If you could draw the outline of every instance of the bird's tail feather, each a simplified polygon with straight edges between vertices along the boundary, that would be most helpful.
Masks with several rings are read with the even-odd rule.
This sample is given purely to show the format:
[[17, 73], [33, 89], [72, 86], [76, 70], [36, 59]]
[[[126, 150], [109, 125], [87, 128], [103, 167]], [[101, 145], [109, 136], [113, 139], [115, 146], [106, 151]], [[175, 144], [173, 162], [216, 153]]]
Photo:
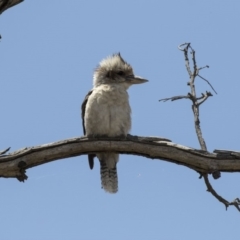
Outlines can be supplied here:
[[[101, 180], [102, 188], [107, 192], [112, 193], [116, 193], [118, 190], [118, 185], [117, 166], [116, 166], [118, 159], [118, 154], [111, 154], [107, 155], [103, 154], [105, 155], [103, 159], [102, 157], [100, 160], [100, 168]], [[111, 158], [108, 157], [112, 156], [111, 157]]]

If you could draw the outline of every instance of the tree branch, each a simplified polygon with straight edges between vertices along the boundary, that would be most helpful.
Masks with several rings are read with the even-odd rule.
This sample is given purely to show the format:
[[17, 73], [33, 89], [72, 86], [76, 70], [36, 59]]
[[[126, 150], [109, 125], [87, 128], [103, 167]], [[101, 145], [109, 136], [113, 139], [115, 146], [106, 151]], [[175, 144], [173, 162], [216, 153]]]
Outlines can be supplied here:
[[[153, 159], [160, 159], [169, 162], [181, 165], [202, 173], [211, 173], [217, 170], [228, 172], [240, 172], [240, 151], [239, 153], [228, 151], [216, 150], [216, 153], [209, 153], [204, 151], [191, 148], [174, 143], [167, 139], [154, 137], [142, 137], [129, 135], [127, 138], [106, 138], [90, 139], [85, 137], [68, 139], [62, 141], [46, 144], [39, 146], [24, 148], [0, 157], [0, 177], [11, 178], [16, 178], [20, 181], [27, 180], [26, 169], [38, 166], [49, 162], [71, 157], [83, 155], [90, 153], [111, 151], [112, 152], [118, 152], [124, 154], [129, 154], [141, 156]], [[82, 158], [87, 161], [87, 158]]]
[[[162, 99], [162, 101], [173, 100], [171, 101], [178, 100], [184, 98], [190, 99], [192, 102], [192, 109], [194, 116], [194, 123], [196, 132], [200, 146], [203, 151], [207, 151], [207, 147], [201, 131], [199, 115], [199, 106], [206, 101], [208, 97], [213, 96], [211, 92], [205, 91], [207, 92], [200, 97], [196, 97], [195, 82], [195, 78], [198, 76], [209, 84], [213, 91], [217, 94], [215, 90], [212, 86], [208, 80], [199, 75], [199, 71], [205, 68], [209, 68], [208, 64], [204, 67], [198, 68], [196, 61], [195, 52], [193, 48], [191, 47], [190, 43], [184, 43], [179, 46], [178, 49], [184, 52], [185, 63], [186, 69], [189, 75], [190, 79], [188, 83], [190, 87], [192, 93], [187, 96], [179, 96], [168, 98]], [[208, 178], [208, 173], [200, 171], [200, 178], [203, 176], [208, 191], [217, 199], [225, 205], [227, 210], [227, 206], [234, 205], [240, 212], [240, 201], [237, 197], [233, 202], [229, 202], [218, 194], [211, 185]], [[216, 171], [212, 171], [213, 178], [218, 179], [221, 175], [221, 169], [216, 168]], [[189, 47], [191, 51], [193, 66], [193, 70], [191, 70], [189, 60], [188, 53]], [[217, 153], [223, 153], [222, 151]], [[183, 48], [181, 47], [186, 46]], [[237, 154], [234, 155], [237, 156]]]
[[[202, 103], [206, 101], [209, 96], [212, 96], [211, 92], [206, 92], [206, 94], [202, 95], [204, 97], [199, 101], [194, 101], [192, 100], [193, 103], [192, 108], [194, 116], [195, 122], [194, 120], [195, 125], [196, 133], [202, 150], [207, 151], [207, 149], [205, 141], [203, 138], [202, 133], [200, 126], [199, 113], [199, 107]], [[194, 71], [190, 77], [190, 81], [189, 83], [191, 90], [192, 97], [196, 99], [195, 83], [194, 85], [194, 83], [196, 76], [198, 76], [207, 82], [215, 92], [216, 92], [212, 86], [209, 82], [209, 81], [202, 77], [198, 74], [200, 69], [202, 69], [203, 68], [198, 69], [196, 61], [195, 52], [189, 43], [184, 49], [185, 60], [186, 59], [186, 55], [188, 55], [188, 48], [190, 48], [192, 52], [191, 51], [192, 56], [193, 66]], [[240, 203], [239, 201], [229, 202], [217, 193], [212, 186], [208, 178], [208, 173], [206, 173], [202, 174], [208, 191], [217, 199], [225, 205], [227, 210], [227, 206], [233, 205], [240, 211], [239, 207]], [[213, 176], [215, 178], [219, 178], [221, 175], [219, 169], [218, 169]], [[186, 66], [188, 73], [189, 71], [190, 66]]]
[[209, 98], [207, 97], [213, 96], [211, 92], [206, 91], [206, 93], [201, 95], [203, 96], [202, 97], [197, 99], [200, 100], [201, 98], [201, 101], [198, 101], [197, 104], [199, 106]]
[[176, 96], [168, 98], [161, 99], [158, 101], [162, 101], [165, 102], [169, 100], [173, 101], [181, 99], [190, 99], [190, 96], [188, 95], [184, 96], [184, 95], [180, 96]]
[[[180, 49], [178, 50], [184, 51], [185, 61], [185, 65], [188, 72], [190, 78], [192, 75], [191, 69], [190, 67], [188, 55], [186, 51], [184, 50], [187, 49], [188, 49], [190, 45], [190, 43], [183, 43], [185, 44], [181, 44], [178, 48]], [[180, 47], [184, 46], [186, 45], [187, 46], [183, 49]]]
[[[217, 93], [209, 81], [198, 74], [197, 76], [201, 78], [202, 79], [207, 82], [214, 92], [217, 94]], [[200, 69], [199, 68], [199, 70], [200, 70]]]
[[216, 198], [225, 205], [227, 211], [227, 208], [231, 205], [232, 205], [236, 207], [239, 212], [240, 210], [240, 206], [239, 208], [240, 202], [239, 198], [236, 198], [234, 201], [230, 202], [229, 202], [218, 194], [213, 188], [209, 181], [207, 174], [205, 174], [203, 175], [205, 183], [207, 187], [207, 191], [208, 191]]
[[14, 6], [24, 1], [22, 0], [0, 0], [0, 14], [1, 14], [6, 10], [9, 8]]
[[10, 150], [10, 147], [4, 150], [2, 150], [0, 151], [0, 155], [3, 155]]

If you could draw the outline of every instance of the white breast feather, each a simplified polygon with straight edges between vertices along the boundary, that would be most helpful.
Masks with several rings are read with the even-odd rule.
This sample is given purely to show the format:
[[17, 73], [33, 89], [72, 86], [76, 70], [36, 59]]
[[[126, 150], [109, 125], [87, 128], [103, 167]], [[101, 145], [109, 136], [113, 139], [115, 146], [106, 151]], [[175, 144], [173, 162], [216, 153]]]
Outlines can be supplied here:
[[110, 85], [101, 85], [95, 88], [89, 98], [86, 106], [85, 119], [85, 126], [87, 135], [105, 135], [112, 136], [127, 135], [131, 127], [131, 110], [129, 104], [128, 98], [128, 94], [125, 88], [115, 84]]

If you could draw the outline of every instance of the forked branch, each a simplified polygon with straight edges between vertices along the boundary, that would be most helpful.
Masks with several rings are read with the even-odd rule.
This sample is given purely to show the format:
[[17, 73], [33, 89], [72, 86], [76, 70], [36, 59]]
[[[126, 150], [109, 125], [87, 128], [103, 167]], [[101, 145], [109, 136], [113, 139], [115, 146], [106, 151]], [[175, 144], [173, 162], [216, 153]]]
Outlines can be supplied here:
[[[190, 43], [184, 43], [179, 46], [178, 49], [184, 52], [185, 64], [189, 77], [188, 85], [189, 85], [192, 92], [185, 96], [176, 96], [159, 100], [165, 102], [169, 100], [173, 101], [181, 99], [188, 99], [192, 101], [192, 109], [194, 117], [194, 123], [196, 132], [198, 139], [200, 145], [202, 150], [207, 152], [207, 147], [201, 131], [199, 115], [199, 109], [200, 105], [206, 101], [209, 97], [213, 96], [211, 92], [207, 91], [201, 95], [203, 96], [198, 97], [196, 96], [195, 81], [196, 77], [200, 77], [203, 80], [208, 83], [208, 84], [217, 95], [217, 93], [213, 87], [208, 80], [203, 77], [199, 75], [200, 70], [205, 68], [209, 68], [209, 66], [202, 67], [198, 68], [197, 65], [195, 51], [192, 47]], [[211, 184], [208, 178], [208, 173], [198, 172], [201, 174], [200, 178], [203, 176], [208, 191], [217, 199], [225, 205], [227, 210], [227, 206], [234, 205], [240, 212], [240, 201], [237, 197], [234, 201], [230, 202], [225, 199], [218, 194], [214, 189]], [[219, 169], [215, 169], [217, 170], [212, 173], [215, 180], [221, 176]], [[193, 69], [191, 69], [189, 59], [189, 48], [192, 59]]]

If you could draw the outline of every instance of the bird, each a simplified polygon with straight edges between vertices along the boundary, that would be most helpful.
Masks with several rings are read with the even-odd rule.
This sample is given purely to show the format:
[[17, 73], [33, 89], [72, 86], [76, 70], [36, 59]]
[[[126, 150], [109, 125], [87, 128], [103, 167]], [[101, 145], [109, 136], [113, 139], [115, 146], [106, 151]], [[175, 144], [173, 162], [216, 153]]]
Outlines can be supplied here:
[[[126, 137], [131, 128], [131, 109], [129, 103], [129, 96], [127, 90], [132, 85], [148, 82], [149, 81], [134, 74], [132, 66], [123, 59], [120, 53], [119, 53], [108, 56], [102, 60], [94, 71], [93, 78], [93, 88], [89, 91], [84, 100], [81, 107], [82, 113], [82, 123], [84, 135], [90, 138], [103, 137]], [[94, 158], [96, 157], [99, 159], [100, 163], [101, 185], [104, 190], [109, 193], [116, 193], [118, 189], [117, 162], [119, 161], [119, 154], [115, 152], [100, 152], [102, 153], [88, 154], [88, 158], [90, 169], [93, 169], [94, 165]]]

